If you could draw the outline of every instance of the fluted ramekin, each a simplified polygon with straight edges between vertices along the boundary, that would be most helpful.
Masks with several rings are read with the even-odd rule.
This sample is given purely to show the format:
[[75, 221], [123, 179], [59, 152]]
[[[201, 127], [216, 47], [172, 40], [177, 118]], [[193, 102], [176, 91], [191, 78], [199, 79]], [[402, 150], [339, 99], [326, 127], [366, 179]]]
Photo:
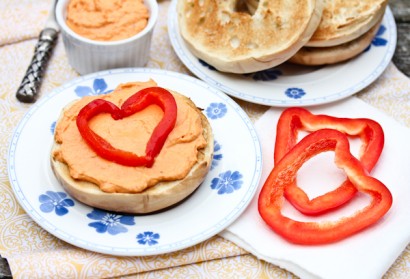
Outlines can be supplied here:
[[153, 30], [158, 18], [158, 5], [156, 0], [145, 0], [144, 3], [148, 7], [150, 14], [147, 26], [139, 33], [129, 38], [121, 40], [105, 42], [106, 41], [97, 41], [86, 38], [79, 35], [69, 28], [66, 23], [66, 13], [69, 0], [61, 0], [57, 2], [56, 11], [56, 18], [61, 30], [64, 45], [69, 63], [78, 73], [82, 75], [98, 71], [116, 68], [129, 67], [144, 67], [148, 61]]

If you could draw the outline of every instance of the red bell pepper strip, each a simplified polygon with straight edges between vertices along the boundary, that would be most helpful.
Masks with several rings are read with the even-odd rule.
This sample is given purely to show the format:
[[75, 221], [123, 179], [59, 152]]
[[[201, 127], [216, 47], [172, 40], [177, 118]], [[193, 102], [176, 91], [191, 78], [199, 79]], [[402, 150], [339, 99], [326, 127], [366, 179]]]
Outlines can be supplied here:
[[[76, 121], [79, 132], [88, 145], [92, 149], [101, 157], [105, 159], [122, 165], [135, 167], [140, 166], [150, 167], [153, 165], [155, 158], [160, 152], [169, 134], [175, 126], [177, 114], [177, 106], [173, 95], [168, 91], [159, 87], [151, 87], [140, 90], [130, 97], [122, 104], [121, 109], [114, 104], [106, 100], [100, 99], [95, 99], [82, 108], [77, 117]], [[101, 113], [110, 113], [113, 119], [118, 120], [131, 115], [153, 104], [158, 105], [164, 112], [163, 118], [155, 128], [147, 144], [144, 156], [139, 156], [131, 152], [118, 149], [114, 147], [104, 139], [91, 130], [88, 124], [93, 117]]]
[[[283, 111], [278, 121], [274, 155], [274, 160], [277, 164], [283, 156], [297, 143], [298, 130], [302, 130], [310, 132], [325, 128], [332, 128], [351, 136], [359, 136], [362, 142], [359, 158], [366, 170], [370, 172], [377, 162], [383, 149], [384, 143], [384, 135], [382, 127], [376, 122], [370, 119], [362, 118], [339, 118], [326, 115], [314, 115], [307, 110], [302, 108], [290, 108]], [[350, 181], [346, 180], [336, 189], [310, 200], [306, 193], [295, 182], [288, 185], [285, 190], [285, 196], [293, 206], [303, 213], [309, 215], [313, 215], [320, 214], [338, 207], [351, 199], [357, 191]]]
[[[392, 203], [392, 196], [390, 192], [382, 182], [368, 175], [361, 162], [352, 155], [349, 150], [349, 142], [346, 135], [334, 129], [322, 129], [307, 135], [286, 154], [274, 167], [265, 182], [261, 190], [258, 201], [258, 209], [261, 217], [274, 231], [292, 243], [308, 245], [323, 244], [335, 242], [350, 236], [372, 225], [388, 212]], [[371, 196], [370, 204], [351, 215], [334, 221], [318, 222], [307, 222], [297, 221], [283, 215], [281, 211], [284, 200], [284, 193], [287, 186], [295, 182], [297, 172], [304, 163], [315, 155], [327, 151], [334, 151], [336, 166], [344, 170], [349, 180], [357, 190]]]

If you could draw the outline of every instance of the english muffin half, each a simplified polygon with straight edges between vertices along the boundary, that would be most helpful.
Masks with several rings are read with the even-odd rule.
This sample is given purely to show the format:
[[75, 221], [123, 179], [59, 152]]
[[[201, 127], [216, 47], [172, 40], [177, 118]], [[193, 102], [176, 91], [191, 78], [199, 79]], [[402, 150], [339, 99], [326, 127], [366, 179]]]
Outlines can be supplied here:
[[261, 0], [254, 13], [238, 11], [236, 0], [178, 0], [177, 5], [178, 21], [181, 35], [190, 50], [194, 55], [223, 72], [236, 73], [249, 73], [267, 69], [282, 63], [291, 57], [303, 46], [307, 43], [319, 24], [323, 8], [323, 0], [308, 0], [304, 1], [294, 0]]
[[306, 45], [310, 47], [325, 47], [341, 45], [356, 39], [366, 33], [382, 19], [388, 2], [387, 0], [326, 0], [320, 24]]
[[294, 56], [289, 59], [289, 62], [302, 65], [315, 66], [338, 63], [346, 61], [355, 57], [362, 53], [371, 43], [379, 28], [381, 24], [381, 20], [367, 32], [358, 38], [346, 43], [339, 45], [331, 47], [304, 47], [299, 50]]
[[[180, 202], [193, 193], [201, 184], [209, 171], [213, 155], [213, 135], [211, 126], [207, 119], [190, 99], [175, 91], [170, 91], [176, 100], [178, 110], [175, 126], [168, 136], [152, 167], [138, 166], [125, 166], [102, 158], [84, 141], [76, 125], [76, 119], [80, 110], [91, 101], [96, 98], [102, 98], [119, 106], [131, 95], [140, 89], [155, 86], [154, 81], [142, 83], [129, 83], [120, 85], [113, 93], [101, 96], [95, 96], [83, 98], [67, 106], [62, 113], [57, 123], [55, 133], [55, 140], [51, 152], [51, 164], [54, 174], [68, 193], [77, 200], [90, 206], [110, 211], [139, 214], [149, 213], [167, 208]], [[157, 105], [150, 105], [139, 112], [120, 120], [113, 119], [109, 113], [102, 113], [93, 117], [89, 122], [90, 128], [96, 133], [117, 148], [140, 154], [145, 148], [147, 139], [162, 116], [162, 111]]]

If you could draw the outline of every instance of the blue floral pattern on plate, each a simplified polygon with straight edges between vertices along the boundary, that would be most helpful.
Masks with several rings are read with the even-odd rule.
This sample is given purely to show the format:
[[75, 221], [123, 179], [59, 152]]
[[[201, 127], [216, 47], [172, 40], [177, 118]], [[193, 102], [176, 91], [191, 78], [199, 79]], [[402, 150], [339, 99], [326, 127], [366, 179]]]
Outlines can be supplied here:
[[[283, 74], [281, 70], [277, 68], [271, 68], [266, 70], [260, 71], [253, 73], [244, 74], [244, 76], [250, 76], [253, 80], [258, 81], [271, 81], [276, 79]], [[307, 93], [303, 89], [299, 88], [288, 88], [285, 92], [286, 96], [293, 99], [299, 99], [303, 97]], [[210, 107], [208, 107], [206, 111], [208, 116], [212, 119], [220, 118], [224, 115], [220, 109], [217, 105], [213, 103]], [[213, 71], [217, 71], [217, 69], [200, 59], [198, 59], [201, 65]], [[378, 35], [381, 31], [381, 35], [385, 30], [380, 31], [379, 29]], [[386, 41], [383, 38], [382, 40]]]
[[370, 49], [372, 45], [376, 47], [385, 46], [386, 46], [388, 42], [389, 41], [383, 38], [382, 37], [385, 32], [386, 32], [386, 28], [384, 25], [380, 25], [380, 26], [376, 34], [371, 43], [365, 50], [365, 52], [370, 50]]
[[206, 109], [206, 115], [211, 119], [216, 119], [224, 117], [227, 112], [227, 106], [223, 103], [211, 103]]
[[160, 235], [157, 233], [156, 233], [149, 231], [145, 231], [147, 232], [139, 233], [136, 237], [137, 241], [139, 244], [146, 245], [148, 244], [150, 246], [158, 244], [158, 239], [159, 241]]
[[95, 228], [98, 233], [105, 233], [107, 232], [112, 235], [116, 235], [120, 233], [125, 233], [129, 230], [123, 225], [131, 226], [135, 225], [134, 216], [121, 215], [101, 210], [95, 209], [92, 212], [87, 214], [87, 217], [91, 219], [97, 221], [87, 224], [91, 227]]
[[218, 70], [213, 66], [207, 63], [201, 59], [198, 59], [199, 63], [205, 67], [207, 67], [209, 70], [216, 71]]
[[46, 194], [41, 194], [39, 197], [39, 202], [41, 203], [40, 208], [41, 211], [45, 213], [49, 213], [53, 211], [57, 214], [55, 215], [61, 216], [65, 215], [69, 212], [67, 208], [65, 207], [70, 207], [74, 206], [74, 202], [71, 198], [67, 198], [67, 194], [63, 192], [60, 192], [46, 191]]
[[378, 30], [378, 31], [375, 36], [375, 37], [372, 41], [372, 45], [377, 46], [384, 46], [389, 42], [385, 39], [380, 37], [386, 32], [386, 27], [383, 25], [381, 25]]
[[213, 159], [211, 165], [211, 170], [215, 168], [219, 163], [219, 161], [223, 158], [223, 154], [221, 153], [220, 152], [222, 147], [215, 139], [214, 144], [214, 150]]
[[56, 125], [56, 121], [53, 121], [51, 125], [50, 126], [50, 131], [53, 136], [54, 134]]
[[242, 174], [238, 171], [233, 171], [233, 172], [229, 170], [223, 173], [219, 174], [219, 177], [216, 177], [212, 179], [211, 184], [211, 189], [216, 190], [218, 190], [218, 194], [220, 195], [233, 193], [234, 191], [239, 190], [242, 186], [243, 182], [242, 178]]
[[81, 97], [95, 95], [100, 95], [109, 93], [113, 91], [114, 90], [107, 90], [107, 85], [104, 79], [100, 78], [101, 79], [96, 78], [98, 79], [94, 79], [93, 84], [93, 88], [92, 88], [88, 86], [77, 86], [74, 91], [78, 97]]
[[256, 73], [245, 74], [245, 76], [249, 76], [252, 77], [253, 80], [258, 81], [271, 81], [276, 79], [281, 75], [283, 74], [282, 71], [277, 68], [272, 68], [266, 70], [255, 72]]
[[286, 89], [285, 94], [287, 97], [295, 99], [299, 99], [306, 95], [306, 92], [304, 90], [300, 88], [293, 87], [291, 88]]
[[[269, 81], [277, 79], [281, 74], [282, 76], [282, 71], [278, 69], [274, 68], [270, 68], [272, 69], [269, 69], [252, 73], [247, 73], [242, 75], [249, 77], [248, 76], [257, 81]], [[214, 71], [218, 71], [215, 67], [209, 64], [201, 59], [198, 59], [199, 63], [210, 70]]]

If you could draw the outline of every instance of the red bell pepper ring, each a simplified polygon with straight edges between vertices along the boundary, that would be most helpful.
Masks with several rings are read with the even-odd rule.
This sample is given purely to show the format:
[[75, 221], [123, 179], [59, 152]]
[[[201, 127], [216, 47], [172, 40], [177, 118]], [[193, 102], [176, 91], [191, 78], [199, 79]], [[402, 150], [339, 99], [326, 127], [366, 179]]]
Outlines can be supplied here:
[[[335, 242], [350, 236], [372, 225], [388, 212], [392, 204], [392, 196], [390, 192], [382, 182], [368, 175], [361, 162], [352, 155], [349, 150], [349, 142], [347, 136], [335, 129], [322, 129], [307, 135], [286, 154], [274, 167], [265, 182], [261, 190], [258, 201], [258, 211], [265, 222], [278, 234], [292, 243], [307, 245], [325, 244]], [[335, 221], [317, 222], [307, 222], [297, 221], [283, 215], [281, 211], [284, 200], [285, 187], [295, 182], [297, 172], [304, 163], [315, 155], [326, 151], [334, 151], [336, 166], [344, 170], [350, 182], [359, 191], [371, 196], [371, 202], [365, 207], [357, 211], [353, 215], [347, 216]]]
[[[82, 108], [77, 117], [76, 121], [79, 132], [88, 145], [96, 154], [105, 159], [122, 165], [134, 167], [141, 166], [152, 167], [156, 156], [159, 154], [169, 134], [175, 126], [177, 114], [177, 104], [172, 94], [168, 91], [159, 87], [150, 87], [141, 90], [131, 96], [122, 104], [120, 109], [114, 104], [106, 100], [100, 99], [95, 99]], [[90, 129], [88, 123], [93, 117], [101, 113], [110, 113], [113, 119], [118, 120], [131, 115], [153, 104], [157, 105], [163, 110], [164, 114], [161, 120], [155, 128], [146, 146], [145, 152], [145, 156], [139, 156], [131, 152], [118, 149], [114, 147], [104, 139]]]
[[[382, 127], [376, 122], [370, 119], [362, 118], [339, 118], [326, 115], [314, 115], [307, 110], [302, 108], [287, 108], [281, 115], [278, 121], [274, 155], [275, 165], [297, 142], [298, 130], [302, 130], [310, 132], [325, 128], [332, 128], [351, 136], [359, 136], [362, 142], [359, 158], [366, 170], [370, 172], [377, 162], [383, 149], [384, 143], [384, 133]], [[333, 209], [347, 202], [354, 196], [357, 190], [347, 179], [336, 189], [310, 200], [306, 193], [295, 182], [286, 187], [285, 192], [285, 196], [293, 206], [303, 213], [309, 215], [317, 215]]]

